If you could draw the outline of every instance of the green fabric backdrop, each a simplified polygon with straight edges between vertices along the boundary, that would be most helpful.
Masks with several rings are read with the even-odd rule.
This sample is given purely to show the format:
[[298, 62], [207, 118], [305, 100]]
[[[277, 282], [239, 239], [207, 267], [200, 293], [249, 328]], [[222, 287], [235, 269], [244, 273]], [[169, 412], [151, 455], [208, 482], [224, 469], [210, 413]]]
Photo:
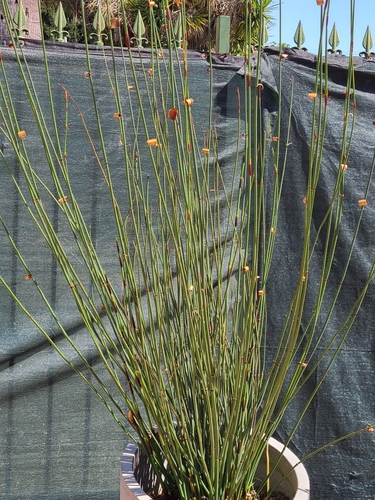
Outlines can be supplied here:
[[[47, 344], [41, 335], [11, 301], [4, 289], [0, 288], [0, 499], [118, 500], [119, 496], [119, 463], [126, 439], [101, 404], [77, 376], [73, 374]], [[374, 384], [375, 365], [374, 312], [374, 291], [372, 287], [350, 338], [291, 445], [300, 457], [331, 439], [375, 421]], [[284, 65], [285, 88], [283, 106], [288, 110], [292, 77], [295, 83], [291, 143], [289, 150], [287, 179], [288, 201], [281, 209], [280, 235], [275, 262], [277, 277], [269, 288], [269, 300], [279, 307], [287, 300], [294, 276], [288, 271], [294, 258], [293, 250], [298, 244], [309, 132], [307, 94], [314, 86], [314, 56], [292, 50]], [[307, 463], [312, 485], [311, 500], [375, 500], [375, 444], [373, 436], [366, 434], [330, 449]], [[65, 325], [88, 355], [92, 355], [85, 332], [71, 302], [71, 297], [46, 248], [29, 221], [5, 170], [0, 166], [0, 213], [7, 222], [14, 238], [27, 252], [30, 266], [47, 293]], [[70, 104], [70, 140], [68, 154], [77, 197], [90, 222], [92, 233], [109, 272], [116, 272], [117, 259], [110, 219], [106, 209], [106, 189], [89, 147], [76, 109]], [[358, 211], [357, 199], [363, 197], [365, 172], [371, 165], [375, 140], [375, 64], [358, 58], [356, 79], [358, 90], [358, 126], [355, 133], [348, 174], [346, 195], [350, 223], [339, 240], [343, 255], [348, 246], [347, 235]], [[215, 108], [216, 122], [222, 153], [220, 161], [230, 177], [231, 161], [236, 150], [238, 90], [242, 85], [243, 61], [239, 58], [222, 57], [214, 61]], [[77, 102], [89, 126], [93, 123], [93, 109], [87, 96], [88, 86], [84, 52], [80, 46], [49, 44], [50, 71], [55, 98], [62, 106], [56, 110], [63, 126], [65, 114], [64, 86]], [[333, 111], [327, 129], [328, 160], [323, 164], [323, 182], [328, 188], [322, 191], [320, 203], [324, 206], [337, 164], [347, 61], [345, 57], [334, 56], [330, 60], [330, 107]], [[113, 130], [113, 102], [102, 55], [99, 50], [92, 49], [92, 64], [99, 97], [98, 103], [119, 193], [122, 188], [122, 164], [116, 161], [120, 139]], [[59, 345], [64, 345], [52, 320], [41, 310], [39, 301], [4, 236], [0, 232], [0, 269], [22, 298], [26, 298], [33, 314], [51, 331]], [[345, 307], [359, 288], [375, 252], [374, 211], [371, 195], [359, 239], [360, 245], [337, 314], [333, 319], [338, 322]], [[4, 47], [3, 59], [14, 95], [21, 126], [27, 131], [27, 141], [36, 145], [33, 160], [43, 172], [45, 165], [39, 155], [37, 134], [33, 127], [12, 51]], [[208, 108], [209, 75], [207, 62], [198, 52], [189, 55], [191, 84], [197, 128], [205, 125], [205, 114]], [[262, 72], [265, 119], [274, 122], [278, 107], [277, 79], [278, 54], [270, 49], [264, 54]], [[43, 105], [48, 110], [41, 50], [37, 43], [27, 43], [24, 49]], [[16, 177], [20, 174], [5, 139], [2, 135], [0, 143]], [[270, 331], [279, 329], [282, 318], [275, 314], [270, 323]], [[57, 211], [53, 215], [56, 226], [61, 232], [66, 230]], [[291, 420], [287, 417], [277, 437], [284, 438]], [[340, 255], [334, 265], [339, 276]], [[319, 206], [316, 215], [316, 224], [320, 219]]]

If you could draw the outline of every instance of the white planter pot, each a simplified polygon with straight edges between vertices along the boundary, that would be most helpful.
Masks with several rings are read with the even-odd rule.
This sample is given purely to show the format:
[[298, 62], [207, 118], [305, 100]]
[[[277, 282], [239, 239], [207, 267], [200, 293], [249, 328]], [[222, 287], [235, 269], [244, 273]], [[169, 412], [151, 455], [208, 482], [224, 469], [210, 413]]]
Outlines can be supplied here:
[[[155, 482], [155, 478], [150, 467], [147, 467], [147, 462], [139, 459], [139, 449], [133, 444], [129, 444], [126, 448], [121, 459], [120, 494], [120, 500], [150, 500], [150, 497], [146, 494], [144, 490], [148, 491]], [[271, 487], [275, 486], [288, 471], [296, 465], [293, 471], [285, 478], [281, 482], [277, 487], [278, 490], [289, 496], [290, 500], [309, 500], [310, 496], [310, 485], [308, 476], [305, 468], [302, 464], [298, 464], [299, 460], [295, 454], [287, 448], [283, 451], [283, 456], [271, 478]], [[269, 454], [271, 466], [277, 460], [284, 448], [283, 444], [272, 438], [269, 438]], [[256, 474], [260, 477], [265, 476], [266, 472], [266, 464], [264, 460], [264, 463], [260, 463]], [[138, 479], [134, 478], [134, 472]]]

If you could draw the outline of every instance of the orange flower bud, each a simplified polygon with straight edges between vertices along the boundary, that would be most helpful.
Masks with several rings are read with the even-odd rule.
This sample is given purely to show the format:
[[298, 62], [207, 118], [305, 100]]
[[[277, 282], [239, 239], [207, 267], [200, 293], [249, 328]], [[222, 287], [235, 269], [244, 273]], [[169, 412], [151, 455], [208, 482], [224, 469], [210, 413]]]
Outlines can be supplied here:
[[358, 203], [360, 207], [363, 207], [367, 205], [367, 203], [366, 199], [362, 199], [358, 200]]
[[111, 24], [110, 29], [114, 29], [119, 27], [120, 25], [121, 24], [119, 19], [115, 17], [114, 16], [111, 20]]
[[308, 97], [313, 100], [314, 99], [317, 97], [317, 93], [313, 92], [309, 93], [308, 92]]
[[65, 196], [60, 198], [59, 197], [58, 201], [60, 204], [65, 203], [68, 201], [68, 196]]
[[26, 132], [23, 130], [22, 130], [18, 132], [18, 136], [20, 139], [24, 139], [26, 136]]
[[122, 116], [122, 114], [117, 112], [115, 112], [114, 114], [113, 112], [113, 117], [116, 118], [121, 118]]
[[184, 103], [188, 106], [192, 106], [194, 102], [195, 101], [191, 98], [185, 98]]
[[207, 155], [208, 155], [210, 150], [207, 148], [202, 148], [202, 152]]
[[158, 146], [158, 144], [157, 139], [153, 138], [155, 139], [151, 139], [147, 140], [147, 144], [149, 147], [156, 146], [154, 147]]
[[316, 0], [316, 4], [319, 6], [325, 5], [324, 4], [324, 0]]
[[178, 114], [178, 110], [175, 108], [171, 108], [170, 110], [169, 108], [168, 114], [168, 118], [174, 121], [176, 120]]

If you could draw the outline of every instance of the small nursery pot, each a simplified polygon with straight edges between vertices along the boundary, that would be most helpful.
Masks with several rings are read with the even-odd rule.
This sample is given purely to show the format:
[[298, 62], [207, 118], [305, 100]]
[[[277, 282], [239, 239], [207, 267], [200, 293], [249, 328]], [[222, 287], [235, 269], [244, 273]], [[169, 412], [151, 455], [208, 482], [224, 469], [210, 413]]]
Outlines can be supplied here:
[[[274, 464], [282, 452], [282, 457], [277, 467], [271, 477], [271, 487], [278, 485], [276, 489], [287, 495], [292, 500], [309, 500], [310, 483], [306, 470], [303, 464], [298, 464], [299, 460], [295, 454], [287, 448], [284, 451], [284, 445], [273, 438], [269, 438], [269, 457], [271, 465]], [[149, 491], [155, 483], [156, 479], [147, 461], [146, 457], [142, 454], [137, 446], [133, 444], [129, 444], [126, 448], [121, 459], [120, 492], [120, 500], [150, 500], [150, 497], [146, 494], [144, 490]], [[266, 459], [259, 464], [257, 472], [257, 476], [264, 477], [266, 473]], [[286, 475], [295, 465], [295, 468], [278, 484], [282, 477]]]

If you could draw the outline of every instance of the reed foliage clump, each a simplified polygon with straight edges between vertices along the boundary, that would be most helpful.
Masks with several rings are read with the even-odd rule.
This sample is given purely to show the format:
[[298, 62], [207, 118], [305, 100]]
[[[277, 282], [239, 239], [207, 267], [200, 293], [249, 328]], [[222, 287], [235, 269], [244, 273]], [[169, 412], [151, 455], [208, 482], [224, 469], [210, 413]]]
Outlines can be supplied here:
[[[188, 46], [177, 39], [167, 0], [158, 1], [158, 16], [163, 15], [162, 36], [153, 15], [154, 2], [149, 2], [151, 46], [149, 50], [128, 49], [129, 35], [125, 30], [122, 51], [111, 46], [93, 51], [85, 43], [84, 99], [90, 101], [90, 121], [79, 98], [70, 93], [69, 87], [53, 83], [49, 70], [50, 51], [47, 43], [41, 45], [46, 70], [43, 85], [36, 87], [27, 49], [12, 41], [15, 48], [11, 61], [1, 60], [0, 130], [8, 146], [1, 152], [2, 173], [8, 172], [38, 241], [51, 251], [61, 289], [85, 325], [90, 341], [89, 348], [71, 335], [53, 301], [44, 291], [39, 274], [29, 266], [27, 249], [19, 245], [3, 216], [1, 224], [35, 294], [39, 296], [48, 317], [54, 321], [65, 343], [53, 337], [41, 318], [30, 311], [27, 293], [18, 293], [1, 270], [0, 282], [17, 304], [66, 361], [89, 384], [125, 432], [133, 437], [147, 454], [167, 496], [180, 499], [217, 500], [244, 497], [254, 486], [257, 464], [291, 404], [298, 399], [301, 410], [290, 427], [290, 441], [348, 335], [375, 272], [375, 261], [370, 262], [365, 283], [335, 330], [329, 327], [355, 246], [368, 191], [364, 193], [339, 283], [327, 290], [343, 219], [344, 185], [355, 119], [355, 92], [353, 62], [350, 54], [346, 97], [342, 100], [341, 151], [337, 161], [335, 179], [318, 228], [313, 221], [320, 184], [325, 147], [329, 91], [325, 29], [330, 0], [321, 7], [321, 43], [317, 57], [315, 86], [306, 97], [311, 112], [306, 185], [302, 188], [300, 241], [288, 250], [293, 254], [293, 269], [285, 269], [290, 259], [274, 259], [279, 235], [279, 208], [285, 203], [284, 182], [290, 165], [288, 155], [293, 102], [288, 112], [287, 129], [281, 130], [284, 55], [280, 53], [278, 81], [279, 106], [274, 123], [263, 122], [262, 47], [245, 46], [243, 89], [238, 91], [238, 126], [230, 168], [222, 168], [222, 146], [213, 111], [213, 63], [207, 53], [207, 117], [196, 127], [194, 95], [189, 68]], [[86, 192], [77, 189], [73, 173], [80, 158], [70, 155], [73, 134], [82, 134], [80, 157], [89, 157], [94, 174], [101, 177], [102, 216], [108, 226], [108, 240], [96, 242], [89, 212], [84, 208]], [[285, 311], [266, 301], [273, 280], [282, 279], [286, 272], [292, 277], [293, 287], [285, 292], [291, 298]], [[17, 66], [25, 98], [23, 112], [32, 117], [33, 130], [22, 127], [23, 118], [16, 110], [16, 94], [7, 81], [10, 65]], [[284, 323], [277, 331], [268, 331], [269, 320], [276, 315]], [[252, 26], [252, 4], [246, 1], [246, 26]], [[102, 97], [103, 80], [112, 97], [103, 104]], [[319, 383], [306, 386], [319, 368]], [[367, 169], [369, 190], [374, 164]], [[184, 19], [185, 0], [178, 2]], [[168, 49], [161, 48], [161, 38], [168, 41]], [[7, 2], [2, 0], [3, 12], [8, 12]], [[268, 354], [269, 338], [275, 349]], [[105, 372], [97, 371], [98, 359]]]

